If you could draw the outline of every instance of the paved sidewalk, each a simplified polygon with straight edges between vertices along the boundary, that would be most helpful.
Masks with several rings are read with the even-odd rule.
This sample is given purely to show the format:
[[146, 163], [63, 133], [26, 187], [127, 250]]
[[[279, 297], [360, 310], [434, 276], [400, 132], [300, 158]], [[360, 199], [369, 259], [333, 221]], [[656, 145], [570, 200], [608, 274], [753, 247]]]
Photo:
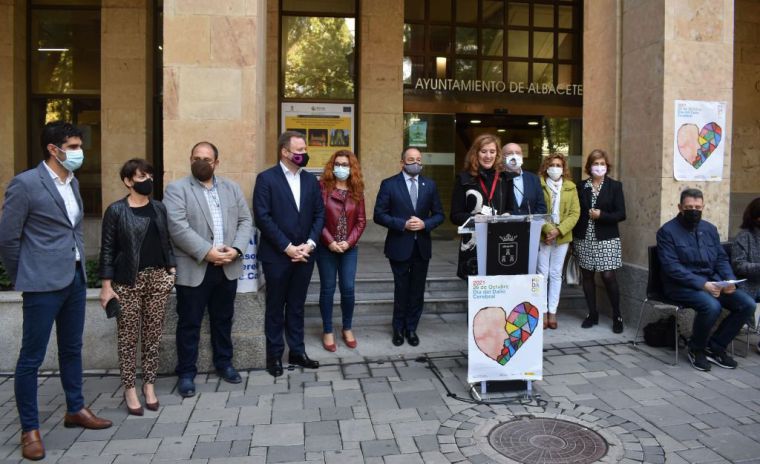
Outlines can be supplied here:
[[[596, 335], [592, 341], [557, 341], [559, 331], [553, 331], [555, 344], [545, 347], [544, 380], [534, 385], [542, 401], [529, 404], [478, 405], [467, 402], [466, 359], [461, 347], [429, 354], [436, 369], [415, 360], [415, 354], [338, 358], [320, 354], [324, 366], [311, 372], [293, 368], [277, 381], [262, 371], [241, 372], [245, 381], [237, 386], [222, 382], [214, 375], [198, 375], [198, 396], [183, 400], [174, 391], [175, 377], [160, 378], [156, 386], [162, 406], [158, 412], [145, 411], [143, 418], [126, 415], [117, 375], [89, 375], [85, 380], [85, 396], [94, 411], [114, 421], [114, 428], [97, 432], [63, 428], [64, 401], [58, 377], [41, 377], [39, 391], [43, 438], [49, 455], [44, 462], [77, 463], [147, 463], [151, 462], [236, 463], [310, 462], [319, 463], [433, 464], [455, 462], [512, 462], [495, 453], [487, 434], [499, 423], [535, 418], [557, 418], [580, 424], [602, 436], [608, 445], [603, 462], [760, 462], [760, 355], [754, 352], [738, 358], [740, 369], [727, 370], [716, 367], [708, 374], [692, 369], [685, 358], [675, 367], [671, 367], [672, 351], [647, 348], [637, 350], [618, 338]], [[19, 428], [13, 393], [13, 377], [0, 377], [0, 461], [19, 462]]]

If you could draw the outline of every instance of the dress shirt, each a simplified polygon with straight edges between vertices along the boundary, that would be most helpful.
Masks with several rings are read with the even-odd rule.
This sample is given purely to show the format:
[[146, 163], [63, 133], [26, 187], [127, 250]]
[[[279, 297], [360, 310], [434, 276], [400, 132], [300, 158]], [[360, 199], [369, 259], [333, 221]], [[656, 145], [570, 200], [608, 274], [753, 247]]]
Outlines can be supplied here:
[[[300, 213], [300, 196], [301, 188], [300, 175], [303, 169], [299, 167], [299, 169], [294, 173], [280, 160], [280, 165], [293, 195], [297, 209]], [[308, 239], [307, 242], [312, 249], [316, 248], [316, 243], [312, 239]], [[293, 243], [291, 243], [285, 248], [287, 249]]]
[[523, 171], [521, 169], [520, 172], [517, 176], [513, 178], [514, 193], [515, 197], [516, 205], [518, 209], [522, 202], [524, 193]]
[[213, 247], [218, 248], [224, 245], [224, 225], [221, 202], [218, 192], [216, 180], [214, 176], [211, 188], [206, 187], [205, 184], [201, 184], [204, 188], [204, 194], [212, 217], [213, 227]]
[[[64, 203], [68, 217], [73, 227], [74, 226], [81, 212], [71, 185], [74, 176], [73, 172], [69, 172], [67, 178], [63, 180], [44, 162], [43, 164], [48, 171], [56, 187], [64, 202]], [[80, 253], [77, 247], [75, 247], [75, 253], [76, 261], [81, 261]]]

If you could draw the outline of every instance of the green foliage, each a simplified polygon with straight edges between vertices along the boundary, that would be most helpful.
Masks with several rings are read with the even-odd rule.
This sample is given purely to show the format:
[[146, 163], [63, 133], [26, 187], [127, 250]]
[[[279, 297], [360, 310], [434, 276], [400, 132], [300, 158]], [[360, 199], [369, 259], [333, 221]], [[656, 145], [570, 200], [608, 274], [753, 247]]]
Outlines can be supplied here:
[[11, 290], [11, 283], [10, 278], [6, 272], [6, 271], [2, 263], [0, 261], [0, 291], [5, 290]]
[[90, 259], [86, 260], [85, 267], [87, 279], [87, 284], [88, 288], [101, 288], [101, 281], [99, 275], [99, 259]]
[[285, 68], [285, 98], [313, 98], [352, 99], [354, 95], [354, 83], [353, 72], [355, 55], [354, 50], [354, 38], [349, 28], [349, 24], [347, 18], [310, 17], [285, 17], [283, 25], [285, 31], [285, 41], [283, 49]]

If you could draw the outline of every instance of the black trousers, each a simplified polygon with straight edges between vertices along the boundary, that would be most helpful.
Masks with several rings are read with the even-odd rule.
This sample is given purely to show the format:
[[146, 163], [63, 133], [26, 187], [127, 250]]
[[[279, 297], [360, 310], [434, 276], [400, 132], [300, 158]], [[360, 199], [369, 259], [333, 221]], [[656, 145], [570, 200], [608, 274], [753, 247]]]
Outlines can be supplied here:
[[177, 360], [176, 374], [180, 377], [194, 377], [197, 372], [198, 349], [201, 325], [206, 308], [208, 308], [211, 340], [213, 352], [213, 362], [216, 369], [223, 369], [232, 365], [233, 349], [231, 334], [237, 285], [237, 279], [228, 280], [222, 267], [208, 264], [205, 276], [200, 285], [196, 287], [176, 285], [178, 319], [176, 332]]
[[419, 245], [415, 242], [411, 257], [407, 260], [401, 261], [389, 260], [394, 278], [394, 304], [392, 325], [395, 330], [402, 330], [416, 331], [418, 323], [423, 311], [425, 286], [429, 263], [429, 259], [423, 259], [419, 251]]
[[305, 354], [304, 337], [304, 305], [309, 284], [314, 268], [314, 258], [306, 263], [280, 263], [262, 262], [263, 271], [266, 279], [266, 301], [265, 320], [266, 352], [267, 360], [281, 359], [286, 341], [291, 354]]

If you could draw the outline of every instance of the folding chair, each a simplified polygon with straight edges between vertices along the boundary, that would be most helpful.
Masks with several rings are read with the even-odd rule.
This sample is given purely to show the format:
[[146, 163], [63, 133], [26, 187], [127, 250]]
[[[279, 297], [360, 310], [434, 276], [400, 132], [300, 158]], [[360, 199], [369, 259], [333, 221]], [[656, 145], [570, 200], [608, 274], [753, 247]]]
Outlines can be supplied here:
[[662, 289], [661, 272], [659, 259], [656, 246], [648, 246], [648, 276], [646, 293], [646, 297], [642, 303], [636, 333], [633, 340], [634, 348], [637, 344], [637, 340], [641, 327], [645, 307], [648, 306], [654, 309], [661, 309], [674, 311], [675, 319], [674, 337], [675, 341], [675, 355], [673, 365], [677, 365], [679, 357], [679, 346], [678, 313], [685, 309], [691, 309], [666, 299], [663, 294]]

